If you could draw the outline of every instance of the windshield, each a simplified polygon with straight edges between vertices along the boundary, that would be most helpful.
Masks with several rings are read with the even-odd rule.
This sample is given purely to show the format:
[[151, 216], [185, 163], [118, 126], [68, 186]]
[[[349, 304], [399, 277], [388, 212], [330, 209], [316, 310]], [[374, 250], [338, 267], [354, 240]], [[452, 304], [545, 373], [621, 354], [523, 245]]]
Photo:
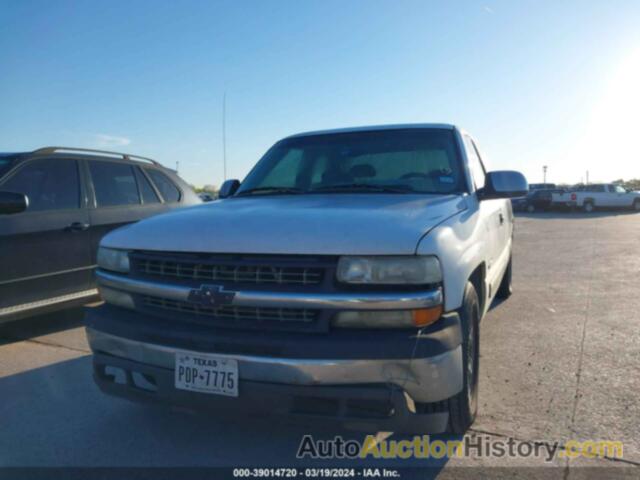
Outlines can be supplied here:
[[451, 193], [464, 191], [464, 184], [453, 130], [439, 129], [401, 129], [397, 130], [356, 132], [303, 136], [283, 140], [270, 149], [246, 178], [237, 195], [260, 193], [293, 194], [330, 192], [423, 193]]

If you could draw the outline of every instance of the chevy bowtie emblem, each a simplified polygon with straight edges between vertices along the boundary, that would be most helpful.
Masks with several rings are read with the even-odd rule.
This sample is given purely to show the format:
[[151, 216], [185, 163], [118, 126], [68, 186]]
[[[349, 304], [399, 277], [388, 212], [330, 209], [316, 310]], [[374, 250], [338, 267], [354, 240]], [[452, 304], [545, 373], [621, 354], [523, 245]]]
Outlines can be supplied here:
[[213, 306], [228, 305], [232, 303], [236, 293], [232, 291], [226, 291], [221, 285], [203, 285], [198, 289], [192, 289], [189, 294], [188, 299], [189, 302], [207, 306]]

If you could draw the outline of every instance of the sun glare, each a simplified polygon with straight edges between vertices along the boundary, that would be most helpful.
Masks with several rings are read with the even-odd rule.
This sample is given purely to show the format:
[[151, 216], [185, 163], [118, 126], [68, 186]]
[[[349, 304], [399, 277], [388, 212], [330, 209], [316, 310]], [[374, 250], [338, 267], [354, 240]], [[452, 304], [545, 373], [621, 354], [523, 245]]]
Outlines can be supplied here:
[[587, 128], [585, 136], [577, 147], [576, 163], [580, 166], [581, 177], [589, 169], [591, 181], [610, 181], [623, 176], [630, 178], [637, 175], [637, 168], [639, 164], [637, 134], [640, 112], [640, 48], [626, 58], [617, 69], [612, 72], [603, 95], [597, 102]]

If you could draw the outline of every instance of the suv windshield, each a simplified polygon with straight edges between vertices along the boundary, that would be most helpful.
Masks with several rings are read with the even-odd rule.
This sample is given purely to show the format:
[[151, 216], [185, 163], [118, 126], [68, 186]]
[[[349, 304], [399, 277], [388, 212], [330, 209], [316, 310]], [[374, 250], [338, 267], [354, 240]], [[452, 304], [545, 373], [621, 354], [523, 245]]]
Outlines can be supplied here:
[[270, 149], [245, 179], [237, 195], [268, 194], [345, 193], [451, 193], [464, 191], [464, 184], [453, 130], [433, 129], [406, 129], [325, 134], [296, 137], [283, 140]]

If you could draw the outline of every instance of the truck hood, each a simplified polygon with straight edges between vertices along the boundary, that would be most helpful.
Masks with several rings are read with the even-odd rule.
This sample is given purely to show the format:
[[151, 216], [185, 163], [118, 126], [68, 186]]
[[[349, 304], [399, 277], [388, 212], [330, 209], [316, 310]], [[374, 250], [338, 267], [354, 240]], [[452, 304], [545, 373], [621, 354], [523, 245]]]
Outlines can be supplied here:
[[291, 195], [230, 198], [190, 208], [177, 210], [141, 221], [110, 233], [101, 241], [103, 246], [122, 249], [188, 252], [278, 254], [320, 254], [333, 255], [356, 254], [414, 254], [421, 238], [440, 222], [466, 208], [465, 198], [458, 195], [369, 194], [333, 194], [329, 195]]

